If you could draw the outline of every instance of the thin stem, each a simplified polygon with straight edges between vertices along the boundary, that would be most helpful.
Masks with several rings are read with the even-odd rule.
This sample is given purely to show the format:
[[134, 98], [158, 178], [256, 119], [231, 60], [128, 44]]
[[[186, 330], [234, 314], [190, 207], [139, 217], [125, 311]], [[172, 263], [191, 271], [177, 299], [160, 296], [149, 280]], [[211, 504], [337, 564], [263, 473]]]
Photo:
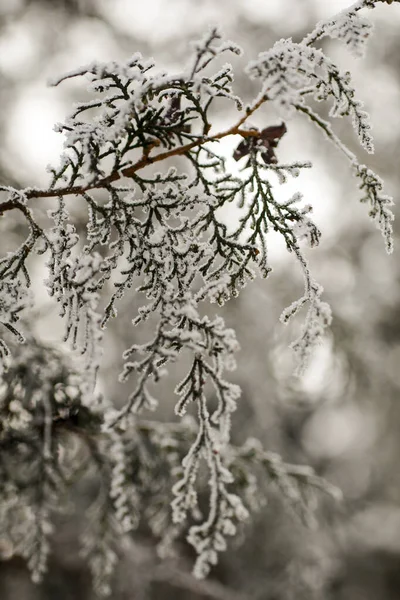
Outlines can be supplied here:
[[[23, 191], [27, 199], [37, 198], [56, 197], [67, 195], [82, 194], [90, 190], [103, 188], [123, 177], [131, 177], [138, 171], [150, 165], [172, 157], [185, 155], [189, 151], [208, 142], [214, 142], [224, 138], [230, 135], [240, 135], [243, 137], [248, 137], [258, 135], [257, 131], [241, 129], [241, 127], [250, 116], [264, 103], [269, 99], [266, 95], [262, 95], [252, 106], [247, 107], [245, 113], [236, 124], [225, 130], [210, 136], [202, 136], [191, 142], [174, 149], [162, 152], [152, 157], [146, 150], [140, 159], [134, 164], [97, 181], [90, 185], [84, 187], [80, 186], [62, 187], [48, 190], [33, 188], [28, 188]], [[0, 215], [9, 210], [20, 207], [21, 206], [11, 200], [0, 204]]]

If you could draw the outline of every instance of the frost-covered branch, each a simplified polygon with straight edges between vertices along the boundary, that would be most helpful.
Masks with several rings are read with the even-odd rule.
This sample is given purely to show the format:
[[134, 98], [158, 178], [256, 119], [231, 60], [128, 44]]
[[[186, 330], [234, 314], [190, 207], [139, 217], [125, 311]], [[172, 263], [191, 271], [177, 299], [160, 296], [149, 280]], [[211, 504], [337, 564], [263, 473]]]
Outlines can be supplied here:
[[[270, 231], [278, 233], [301, 270], [305, 293], [281, 313], [284, 324], [305, 307], [306, 313], [300, 337], [291, 344], [297, 354], [299, 374], [306, 368], [309, 356], [331, 322], [330, 308], [322, 298], [322, 288], [312, 275], [304, 246], [317, 247], [322, 233], [311, 218], [312, 208], [299, 192], [279, 201], [276, 187], [311, 167], [309, 160], [280, 161], [280, 140], [292, 137], [290, 120], [299, 114], [308, 118], [348, 158], [372, 217], [384, 236], [387, 251], [392, 252], [391, 198], [383, 193], [383, 182], [344, 145], [330, 120], [324, 120], [308, 101], [330, 102], [329, 119], [350, 117], [361, 148], [373, 153], [369, 118], [355, 92], [349, 72], [344, 72], [321, 50], [312, 46], [325, 36], [341, 40], [356, 55], [361, 57], [373, 27], [360, 11], [378, 2], [363, 0], [318, 26], [299, 43], [282, 39], [247, 65], [246, 74], [260, 84], [259, 94], [245, 107], [233, 90], [233, 66], [215, 64], [220, 55], [241, 53], [214, 28], [195, 44], [187, 66], [178, 75], [164, 72], [137, 53], [124, 62], [93, 63], [53, 80], [54, 86], [75, 77], [87, 80], [90, 99], [79, 104], [57, 130], [64, 135], [64, 151], [58, 166], [49, 166], [51, 180], [47, 189], [0, 187], [0, 217], [5, 220], [20, 212], [28, 233], [22, 245], [0, 258], [0, 443], [2, 450], [0, 469], [4, 493], [0, 508], [2, 534], [27, 560], [36, 581], [43, 575], [50, 547], [51, 519], [63, 494], [80, 478], [95, 477], [101, 482], [88, 510], [87, 528], [82, 541], [98, 590], [108, 594], [113, 570], [118, 558], [118, 542], [144, 517], [165, 548], [184, 533], [197, 554], [195, 574], [203, 578], [254, 505], [254, 490], [258, 483], [251, 469], [259, 467], [289, 503], [309, 521], [312, 507], [307, 495], [310, 489], [336, 493], [308, 467], [296, 467], [252, 444], [237, 449], [230, 440], [231, 419], [241, 391], [225, 374], [235, 368], [236, 336], [220, 317], [204, 314], [208, 301], [222, 306], [259, 274], [266, 279], [271, 272], [268, 250]], [[124, 351], [120, 380], [133, 386], [125, 404], [118, 410], [96, 394], [96, 376], [102, 365], [102, 338], [110, 319], [117, 317], [122, 296], [142, 297], [133, 327], [151, 318], [156, 326], [145, 343], [133, 343]], [[68, 366], [50, 349], [36, 347], [31, 337], [22, 353], [8, 349], [14, 341], [25, 342], [19, 322], [28, 317], [31, 305], [29, 259], [32, 254], [45, 255], [48, 273], [45, 284], [65, 323], [65, 340], [80, 358], [79, 367]], [[182, 418], [194, 406], [198, 424], [163, 425], [141, 421], [143, 410], [155, 410], [160, 400], [156, 385], [183, 355], [189, 368], [177, 388], [176, 416]], [[231, 134], [241, 137], [232, 156], [242, 168], [238, 176], [231, 173], [217, 143]], [[248, 121], [261, 106], [273, 106], [282, 115], [282, 122], [255, 129]], [[218, 97], [234, 112], [230, 127], [215, 133], [211, 109]], [[71, 195], [88, 210], [85, 234], [80, 233], [67, 209], [66, 196]], [[241, 210], [237, 222], [228, 228], [219, 210], [235, 201]], [[41, 198], [54, 198], [54, 206], [46, 214], [53, 224], [45, 229], [37, 211]], [[199, 495], [204, 471], [208, 485], [206, 511]], [[76, 455], [64, 441], [66, 435], [78, 440]], [[35, 376], [27, 375], [26, 364], [30, 364]], [[23, 546], [21, 522], [28, 541]], [[172, 502], [172, 517], [165, 496]]]

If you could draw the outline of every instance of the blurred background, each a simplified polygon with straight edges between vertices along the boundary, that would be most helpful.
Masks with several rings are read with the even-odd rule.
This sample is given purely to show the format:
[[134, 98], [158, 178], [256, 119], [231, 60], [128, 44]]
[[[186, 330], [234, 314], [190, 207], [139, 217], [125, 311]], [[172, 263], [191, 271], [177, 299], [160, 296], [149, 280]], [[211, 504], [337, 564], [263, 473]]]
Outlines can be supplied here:
[[[279, 452], [287, 462], [309, 464], [344, 492], [343, 504], [320, 509], [318, 529], [308, 530], [294, 520], [272, 493], [264, 510], [247, 526], [244, 538], [221, 557], [221, 564], [207, 583], [197, 583], [180, 566], [166, 565], [157, 560], [151, 540], [135, 540], [118, 572], [118, 582], [113, 598], [130, 600], [228, 598], [263, 600], [398, 600], [400, 596], [400, 266], [398, 243], [392, 256], [386, 256], [383, 240], [358, 200], [357, 186], [343, 157], [300, 117], [291, 122], [278, 150], [279, 160], [312, 160], [314, 169], [277, 194], [287, 196], [299, 189], [314, 207], [315, 220], [323, 232], [320, 248], [308, 253], [313, 275], [325, 287], [325, 297], [333, 309], [333, 325], [303, 378], [293, 378], [293, 359], [288, 346], [295, 334], [292, 324], [285, 328], [278, 322], [282, 309], [302, 294], [302, 275], [277, 240], [272, 241], [273, 272], [267, 281], [254, 282], [222, 310], [226, 322], [236, 329], [241, 348], [235, 378], [244, 392], [234, 420], [234, 439], [240, 443], [248, 436], [258, 437], [267, 449]], [[190, 40], [201, 38], [208, 24], [216, 24], [244, 49], [244, 57], [234, 59], [237, 93], [247, 102], [258, 91], [242, 71], [246, 63], [283, 36], [299, 40], [320, 20], [350, 5], [347, 0], [120, 0], [3, 0], [0, 5], [0, 183], [17, 187], [47, 184], [46, 164], [57, 164], [63, 138], [52, 129], [84, 94], [82, 82], [72, 80], [55, 89], [47, 87], [48, 79], [95, 60], [120, 60], [139, 50], [145, 57], [153, 56], [159, 67], [179, 72], [187, 57]], [[400, 5], [381, 6], [367, 14], [376, 26], [364, 61], [354, 60], [340, 43], [324, 42], [324, 48], [339, 64], [352, 72], [359, 98], [364, 100], [374, 126], [375, 156], [363, 155], [347, 120], [333, 123], [345, 143], [386, 182], [385, 191], [398, 200], [400, 183], [398, 151], [400, 143]], [[60, 528], [49, 575], [42, 587], [31, 585], [27, 571], [17, 559], [0, 561], [0, 598], [30, 600], [91, 598], [90, 577], [77, 555], [74, 537]], [[130, 390], [117, 383], [122, 353], [136, 335], [129, 323], [140, 300], [124, 297], [117, 321], [106, 335], [106, 350], [100, 386], [116, 404], [121, 404]], [[32, 265], [37, 311], [33, 331], [39, 340], [58, 345], [64, 329], [43, 289], [44, 264], [37, 260]], [[25, 233], [20, 223], [7, 217], [0, 222], [0, 254], [17, 245]], [[174, 398], [171, 390], [163, 389], [158, 418], [173, 419]], [[254, 118], [253, 125], [264, 127], [277, 122], [277, 117], [267, 105]], [[218, 130], [236, 118], [221, 107], [215, 114], [214, 126]], [[85, 227], [85, 212], [69, 199], [69, 208], [78, 226]], [[238, 140], [232, 138], [220, 145], [229, 158]], [[51, 200], [36, 200], [43, 212], [51, 207]], [[228, 221], [236, 216], [234, 207], [225, 215]], [[395, 221], [396, 239], [400, 228]]]

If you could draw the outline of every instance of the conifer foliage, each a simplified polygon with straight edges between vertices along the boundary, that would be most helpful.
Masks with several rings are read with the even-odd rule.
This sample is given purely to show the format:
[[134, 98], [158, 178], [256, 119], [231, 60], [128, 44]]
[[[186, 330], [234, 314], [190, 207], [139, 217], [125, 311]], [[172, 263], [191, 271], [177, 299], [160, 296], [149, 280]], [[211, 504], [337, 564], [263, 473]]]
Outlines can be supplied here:
[[[0, 258], [0, 486], [0, 540], [10, 553], [25, 556], [34, 580], [39, 582], [46, 570], [55, 513], [68, 507], [68, 489], [96, 473], [101, 483], [88, 509], [87, 528], [82, 537], [82, 549], [89, 562], [98, 592], [108, 594], [120, 543], [144, 519], [166, 550], [183, 534], [196, 551], [195, 575], [205, 577], [239, 526], [260, 503], [272, 484], [307, 522], [313, 517], [310, 488], [337, 495], [337, 491], [308, 468], [286, 464], [279, 456], [264, 451], [255, 439], [238, 448], [230, 443], [230, 424], [241, 390], [225, 374], [235, 368], [236, 337], [220, 316], [203, 316], [209, 301], [222, 306], [258, 274], [266, 279], [271, 271], [268, 256], [268, 232], [278, 232], [297, 261], [304, 277], [304, 295], [283, 311], [281, 321], [286, 323], [305, 306], [305, 317], [300, 337], [293, 342], [299, 373], [303, 372], [313, 348], [331, 322], [330, 308], [322, 299], [322, 288], [311, 275], [303, 247], [317, 247], [321, 234], [299, 192], [284, 201], [276, 199], [275, 187], [312, 166], [303, 160], [288, 164], [279, 161], [279, 144], [282, 136], [290, 136], [290, 119], [304, 116], [348, 158], [371, 216], [383, 234], [387, 251], [392, 252], [391, 198], [382, 193], [383, 182], [342, 143], [331, 123], [314, 110], [315, 101], [329, 103], [331, 118], [350, 118], [362, 148], [373, 153], [369, 119], [355, 93], [349, 72], [342, 72], [315, 43], [327, 36], [342, 41], [355, 56], [362, 56], [372, 27], [362, 9], [373, 9], [378, 1], [361, 0], [337, 16], [319, 25], [301, 41], [281, 40], [248, 64], [247, 75], [259, 84], [259, 95], [245, 107], [233, 90], [233, 70], [231, 64], [215, 67], [221, 55], [239, 54], [242, 50], [213, 29], [193, 45], [191, 60], [180, 74], [165, 73], [137, 53], [125, 62], [93, 63], [53, 81], [54, 86], [74, 77], [87, 83], [91, 98], [79, 104], [58, 130], [64, 135], [65, 148], [58, 166], [49, 168], [51, 179], [48, 189], [1, 187], [0, 213], [4, 225], [18, 210], [26, 221], [27, 237], [20, 247]], [[132, 390], [123, 409], [117, 410], [96, 391], [96, 378], [102, 365], [102, 336], [110, 319], [117, 316], [119, 299], [134, 294], [144, 298], [133, 325], [151, 318], [156, 325], [149, 341], [126, 348], [120, 381], [129, 381]], [[32, 308], [28, 258], [33, 254], [46, 255], [48, 274], [45, 284], [65, 321], [65, 340], [81, 358], [78, 364], [34, 340], [24, 329]], [[153, 386], [183, 355], [190, 358], [188, 371], [176, 388], [178, 423], [166, 424], [146, 420], [146, 411], [158, 408]], [[241, 167], [241, 176], [231, 175], [217, 142], [230, 135], [242, 136], [233, 156]], [[257, 131], [248, 121], [261, 106], [272, 104], [283, 120]], [[87, 207], [86, 235], [79, 235], [64, 201], [70, 195]], [[216, 132], [209, 114], [216, 98], [225, 100], [234, 125]], [[229, 231], [218, 210], [231, 201], [242, 207], [239, 221]], [[41, 198], [53, 198], [55, 206], [47, 213], [52, 227], [45, 228], [35, 214]], [[204, 468], [208, 473], [207, 514], [200, 512], [198, 494]], [[185, 415], [191, 405], [196, 407], [197, 419]]]

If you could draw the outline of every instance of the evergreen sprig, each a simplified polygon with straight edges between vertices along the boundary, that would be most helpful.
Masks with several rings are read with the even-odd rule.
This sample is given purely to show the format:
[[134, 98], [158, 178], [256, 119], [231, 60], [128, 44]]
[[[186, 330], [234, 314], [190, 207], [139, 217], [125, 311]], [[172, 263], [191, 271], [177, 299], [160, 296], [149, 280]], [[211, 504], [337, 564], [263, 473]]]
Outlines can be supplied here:
[[[307, 161], [280, 163], [279, 143], [283, 135], [290, 136], [288, 119], [299, 113], [305, 115], [348, 157], [372, 216], [382, 231], [388, 252], [392, 252], [391, 199], [382, 193], [382, 181], [349, 151], [327, 122], [309, 106], [308, 99], [331, 102], [330, 117], [350, 117], [362, 148], [373, 153], [368, 116], [355, 94], [349, 73], [342, 73], [323, 51], [312, 46], [324, 36], [341, 39], [356, 56], [361, 56], [372, 26], [358, 11], [375, 6], [374, 0], [361, 0], [334, 18], [322, 23], [299, 43], [282, 39], [247, 66], [248, 76], [260, 82], [261, 93], [245, 107], [233, 90], [232, 66], [213, 67], [220, 54], [241, 52], [214, 28], [193, 47], [193, 56], [181, 74], [162, 72], [138, 53], [123, 63], [93, 63], [53, 81], [54, 86], [74, 77], [86, 78], [92, 99], [76, 105], [71, 115], [56, 128], [65, 136], [65, 148], [58, 167], [49, 167], [51, 181], [47, 189], [29, 188], [22, 190], [1, 186], [0, 216], [19, 210], [28, 225], [28, 236], [20, 248], [0, 259], [0, 323], [5, 331], [0, 340], [1, 379], [0, 416], [1, 534], [27, 561], [35, 581], [45, 572], [53, 514], [64, 502], [69, 486], [95, 472], [102, 484], [91, 504], [83, 544], [98, 590], [106, 594], [118, 554], [117, 533], [123, 537], [144, 517], [164, 543], [180, 536], [190, 518], [201, 522], [189, 526], [187, 538], [197, 552], [196, 576], [204, 577], [254, 504], [252, 464], [260, 465], [281, 492], [308, 519], [310, 506], [305, 489], [333, 490], [307, 467], [296, 467], [252, 444], [238, 449], [230, 443], [230, 421], [240, 394], [239, 388], [225, 379], [225, 371], [235, 368], [236, 336], [219, 317], [202, 316], [200, 307], [205, 300], [221, 304], [238, 295], [242, 287], [258, 273], [267, 278], [271, 270], [268, 258], [268, 232], [278, 232], [300, 265], [304, 280], [305, 293], [281, 314], [284, 324], [304, 306], [308, 308], [300, 337], [292, 344], [298, 356], [298, 372], [302, 371], [313, 348], [331, 322], [330, 308], [322, 299], [322, 288], [312, 277], [302, 244], [317, 247], [321, 233], [310, 217], [312, 209], [298, 192], [282, 202], [275, 196], [274, 188], [312, 165]], [[140, 293], [145, 300], [133, 322], [134, 326], [152, 316], [157, 324], [150, 340], [127, 348], [120, 380], [135, 379], [134, 387], [124, 407], [117, 411], [93, 391], [101, 361], [102, 334], [124, 294]], [[58, 302], [66, 325], [65, 339], [84, 359], [80, 369], [67, 367], [60, 356], [29, 338], [24, 350], [11, 356], [6, 340], [8, 334], [23, 344], [25, 338], [15, 324], [30, 312], [28, 258], [32, 253], [46, 254], [48, 273], [46, 284], [50, 295]], [[178, 361], [182, 352], [191, 357], [189, 370], [177, 388], [176, 414], [181, 418], [191, 403], [197, 406], [198, 426], [146, 424], [135, 416], [159, 404], [152, 390], [168, 368]], [[217, 97], [241, 112], [234, 125], [221, 132], [214, 132], [211, 111]], [[230, 135], [242, 136], [233, 157], [243, 165], [240, 176], [232, 176], [218, 149], [218, 141]], [[249, 125], [249, 119], [261, 106], [272, 103], [285, 121], [259, 130]], [[86, 236], [79, 235], [64, 201], [71, 194], [87, 206]], [[209, 473], [209, 512], [202, 518], [198, 500], [199, 475], [205, 464]], [[46, 231], [36, 220], [35, 211], [40, 198], [53, 198], [58, 202], [48, 214], [53, 226]], [[242, 211], [237, 224], [229, 232], [219, 209], [236, 200]], [[171, 490], [172, 523], [162, 497]], [[208, 395], [209, 383], [218, 402], [212, 411]], [[168, 163], [177, 156], [187, 163], [185, 168]], [[71, 436], [79, 440], [78, 450], [65, 441]], [[158, 172], [146, 167], [166, 165]]]

